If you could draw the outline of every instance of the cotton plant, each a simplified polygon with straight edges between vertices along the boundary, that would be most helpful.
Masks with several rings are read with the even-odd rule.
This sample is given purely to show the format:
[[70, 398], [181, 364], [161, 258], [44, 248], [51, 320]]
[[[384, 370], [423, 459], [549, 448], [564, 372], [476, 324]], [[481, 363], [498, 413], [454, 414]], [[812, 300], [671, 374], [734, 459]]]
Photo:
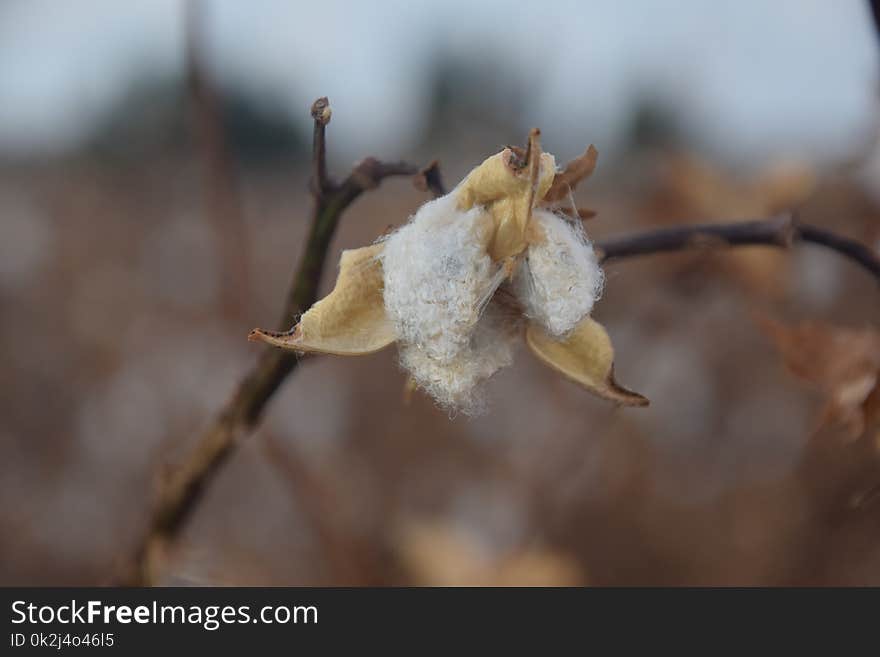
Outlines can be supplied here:
[[597, 256], [571, 200], [574, 186], [593, 172], [598, 154], [592, 146], [563, 170], [557, 170], [554, 156], [541, 150], [538, 130], [531, 132], [527, 148], [508, 147], [479, 164], [450, 193], [422, 205], [408, 223], [367, 247], [342, 252], [338, 277], [333, 291], [302, 315], [298, 324], [286, 333], [255, 329], [249, 338], [293, 351], [351, 356], [374, 353], [397, 342], [401, 364], [414, 385], [425, 391], [441, 406], [454, 413], [474, 414], [484, 409], [484, 382], [513, 361], [513, 349], [520, 336], [541, 361], [596, 395], [622, 405], [644, 406], [649, 400], [619, 385], [613, 377], [613, 348], [605, 329], [589, 316], [602, 291], [604, 278]]

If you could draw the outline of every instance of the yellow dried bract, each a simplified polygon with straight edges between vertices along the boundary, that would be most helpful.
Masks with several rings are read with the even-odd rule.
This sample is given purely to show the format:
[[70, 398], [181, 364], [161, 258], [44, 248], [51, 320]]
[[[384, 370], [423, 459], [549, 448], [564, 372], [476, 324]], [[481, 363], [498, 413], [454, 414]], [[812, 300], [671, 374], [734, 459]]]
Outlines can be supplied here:
[[579, 323], [569, 336], [560, 340], [551, 336], [538, 326], [533, 324], [528, 326], [525, 339], [530, 348], [543, 362], [598, 396], [625, 406], [646, 406], [650, 403], [646, 398], [621, 386], [614, 380], [613, 371], [614, 351], [609, 337], [603, 326], [589, 317]]
[[456, 191], [458, 208], [466, 211], [475, 205], [483, 205], [493, 218], [494, 233], [489, 243], [488, 253], [496, 263], [519, 254], [527, 247], [526, 235], [534, 205], [548, 192], [556, 174], [555, 159], [551, 154], [542, 152], [536, 131], [530, 137], [530, 153], [532, 166], [519, 169], [514, 165], [518, 155], [508, 148], [488, 158], [468, 175]]
[[383, 272], [379, 257], [384, 245], [379, 243], [362, 248], [343, 251], [340, 263], [340, 270], [333, 292], [315, 304], [302, 316], [299, 324], [290, 333], [278, 334], [257, 330], [252, 333], [252, 338], [280, 347], [298, 351], [344, 355], [359, 355], [373, 353], [393, 343], [396, 339], [395, 331], [384, 310], [382, 287], [383, 283]]

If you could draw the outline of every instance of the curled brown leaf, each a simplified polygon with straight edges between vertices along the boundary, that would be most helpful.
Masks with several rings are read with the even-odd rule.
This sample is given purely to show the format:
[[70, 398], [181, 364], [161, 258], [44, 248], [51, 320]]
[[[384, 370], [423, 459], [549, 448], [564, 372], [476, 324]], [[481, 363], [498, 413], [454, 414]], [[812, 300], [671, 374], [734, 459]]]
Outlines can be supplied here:
[[579, 182], [589, 177], [595, 169], [598, 157], [598, 150], [591, 144], [582, 155], [568, 163], [562, 171], [556, 174], [550, 187], [543, 197], [546, 202], [557, 202], [566, 198]]
[[773, 339], [787, 367], [792, 373], [823, 391], [826, 399], [820, 419], [823, 424], [837, 423], [843, 425], [852, 437], [856, 438], [880, 419], [880, 405], [877, 401], [880, 372], [880, 332], [873, 328], [853, 329], [816, 322], [805, 322], [792, 326], [767, 318], [760, 318], [759, 322], [764, 331]]

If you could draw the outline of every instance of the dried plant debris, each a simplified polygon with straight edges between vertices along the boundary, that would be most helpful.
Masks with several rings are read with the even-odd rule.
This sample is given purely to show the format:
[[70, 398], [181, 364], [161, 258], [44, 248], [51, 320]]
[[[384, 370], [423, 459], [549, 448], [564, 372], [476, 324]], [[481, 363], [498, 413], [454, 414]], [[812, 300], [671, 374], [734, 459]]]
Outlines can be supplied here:
[[[746, 177], [734, 175], [730, 172], [721, 170], [693, 155], [679, 154], [665, 162], [660, 187], [655, 195], [652, 219], [658, 223], [707, 222], [754, 219], [791, 211], [800, 207], [810, 199], [817, 187], [816, 169], [804, 162], [791, 161], [773, 163]], [[723, 252], [708, 251], [703, 263], [714, 268], [722, 269], [749, 292], [763, 297], [778, 298], [784, 294], [790, 281], [791, 267], [789, 259], [780, 251], [773, 249], [751, 249], [747, 248]], [[712, 242], [703, 242], [700, 246], [712, 247]]]
[[586, 584], [586, 575], [577, 560], [570, 555], [545, 546], [499, 547], [484, 544], [477, 534], [441, 521], [409, 520], [400, 528], [396, 549], [402, 568], [413, 584], [423, 586], [579, 586]]
[[483, 408], [481, 385], [500, 369], [511, 364], [514, 344], [526, 332], [526, 343], [542, 361], [598, 396], [623, 405], [645, 406], [649, 400], [616, 384], [613, 375], [613, 351], [607, 332], [589, 316], [602, 291], [604, 277], [595, 252], [580, 221], [572, 221], [558, 205], [571, 198], [571, 189], [594, 170], [598, 152], [592, 147], [562, 171], [557, 171], [554, 156], [541, 150], [538, 130], [533, 130], [526, 149], [508, 147], [479, 164], [451, 193], [424, 204], [407, 224], [367, 247], [344, 252], [335, 289], [303, 315], [298, 325], [285, 334], [254, 329], [249, 338], [296, 351], [346, 355], [369, 354], [397, 341], [401, 364], [415, 384], [452, 412], [477, 413]]
[[880, 376], [880, 332], [870, 328], [860, 329], [844, 328], [817, 322], [803, 322], [795, 326], [788, 326], [773, 319], [760, 319], [761, 326], [773, 339], [791, 372], [822, 390], [826, 399], [820, 418], [822, 425], [842, 425], [852, 438], [857, 438], [880, 422], [880, 388], [877, 383]]

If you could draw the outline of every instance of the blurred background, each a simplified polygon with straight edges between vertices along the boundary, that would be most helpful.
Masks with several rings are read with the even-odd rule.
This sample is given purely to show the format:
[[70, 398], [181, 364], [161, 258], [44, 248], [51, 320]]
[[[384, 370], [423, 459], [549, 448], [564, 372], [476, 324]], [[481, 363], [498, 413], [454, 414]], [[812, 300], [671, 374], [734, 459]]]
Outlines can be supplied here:
[[[519, 3], [484, 0], [342, 2], [114, 0], [2, 0], [0, 15], [0, 585], [106, 584], [135, 548], [162, 479], [184, 456], [259, 354], [247, 331], [276, 322], [309, 225], [310, 102], [329, 95], [334, 117], [328, 129], [329, 168], [341, 177], [364, 155], [423, 163], [438, 157], [450, 187], [482, 159], [541, 126], [544, 147], [564, 163], [593, 142], [601, 153], [597, 174], [578, 189], [578, 201], [599, 213], [586, 227], [594, 238], [683, 223], [758, 218], [798, 206], [804, 219], [880, 248], [879, 42], [868, 4], [860, 0], [606, 1]], [[233, 456], [210, 487], [167, 559], [166, 582], [192, 585], [461, 584], [880, 584], [880, 471], [878, 427], [856, 431], [821, 420], [824, 392], [794, 378], [756, 316], [866, 330], [880, 322], [877, 282], [829, 251], [801, 245], [789, 252], [761, 248], [654, 256], [608, 265], [606, 291], [595, 312], [615, 340], [617, 379], [652, 399], [648, 409], [616, 409], [552, 374], [525, 351], [489, 383], [490, 413], [478, 418], [450, 418], [419, 393], [407, 405], [394, 349], [359, 359], [313, 358], [303, 363], [270, 404], [261, 427]], [[321, 288], [329, 291], [340, 250], [368, 244], [390, 224], [402, 224], [427, 196], [397, 178], [360, 198], [343, 217]]]

